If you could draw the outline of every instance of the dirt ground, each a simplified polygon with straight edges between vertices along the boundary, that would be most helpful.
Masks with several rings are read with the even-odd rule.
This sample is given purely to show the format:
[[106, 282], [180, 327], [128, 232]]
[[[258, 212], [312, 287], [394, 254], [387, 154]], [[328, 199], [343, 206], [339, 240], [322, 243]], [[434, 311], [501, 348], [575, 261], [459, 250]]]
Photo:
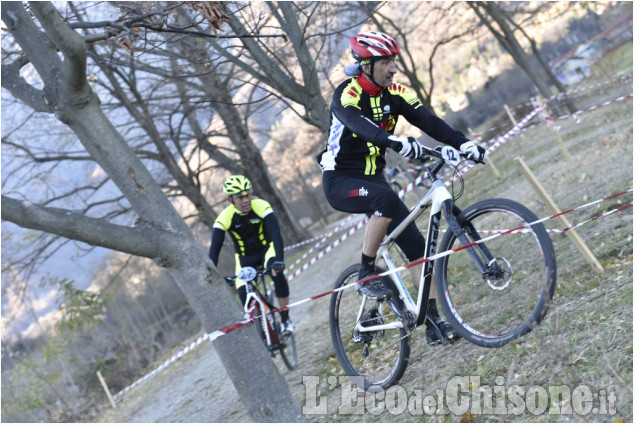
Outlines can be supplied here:
[[[107, 410], [101, 421], [112, 422], [251, 422], [212, 345], [204, 343], [169, 367], [155, 378], [129, 393], [115, 410]], [[299, 367], [290, 373], [277, 356], [275, 363], [285, 376], [293, 392], [300, 402], [305, 388], [301, 378], [316, 367], [321, 368], [320, 362], [325, 348], [332, 350], [328, 328], [328, 295], [316, 301], [298, 306], [290, 313], [296, 327], [296, 339]], [[290, 282], [291, 302], [329, 291], [341, 271], [359, 260], [363, 233], [363, 228], [351, 236], [331, 252]]]
[[[632, 283], [633, 207], [577, 229], [605, 268], [603, 274], [595, 273], [565, 235], [553, 235], [558, 264], [558, 280], [554, 307], [540, 327], [520, 340], [499, 349], [480, 348], [463, 341], [453, 346], [427, 347], [423, 333], [418, 332], [412, 337], [410, 365], [395, 391], [382, 394], [383, 399], [362, 394], [339, 379], [342, 373], [331, 344], [328, 320], [329, 296], [299, 306], [290, 312], [296, 326], [299, 368], [289, 372], [280, 361], [275, 361], [309, 422], [453, 422], [514, 421], [518, 422], [603, 421], [632, 421], [632, 352], [633, 332]], [[489, 197], [507, 197], [526, 204], [540, 217], [553, 214], [520, 174], [511, 159], [521, 154], [563, 210], [631, 188], [633, 184], [633, 128], [631, 99], [582, 115], [581, 125], [569, 120], [558, 122], [574, 162], [566, 161], [550, 129], [542, 124], [514, 139], [491, 156], [503, 178], [495, 179], [489, 166], [466, 174], [466, 194], [457, 203], [462, 207]], [[148, 382], [130, 392], [115, 409], [105, 408], [99, 422], [246, 422], [250, 421], [211, 344], [205, 343]], [[527, 407], [521, 412], [491, 412], [485, 408], [459, 413], [424, 404], [439, 399], [454, 377], [480, 377], [481, 383], [469, 382], [470, 394], [498, 385], [504, 389], [517, 385], [540, 390], [562, 385], [575, 390], [585, 387], [593, 393], [593, 409], [587, 412], [576, 409], [568, 413], [565, 399], [552, 401], [548, 409], [540, 411]], [[340, 272], [360, 259], [363, 228], [290, 282], [292, 302], [330, 290]], [[595, 216], [632, 200], [632, 193], [582, 212], [570, 220], [577, 222]], [[601, 402], [611, 403], [611, 394], [617, 398], [612, 405], [602, 407]], [[563, 228], [560, 222], [552, 222], [546, 227]], [[407, 406], [396, 400], [406, 394]]]

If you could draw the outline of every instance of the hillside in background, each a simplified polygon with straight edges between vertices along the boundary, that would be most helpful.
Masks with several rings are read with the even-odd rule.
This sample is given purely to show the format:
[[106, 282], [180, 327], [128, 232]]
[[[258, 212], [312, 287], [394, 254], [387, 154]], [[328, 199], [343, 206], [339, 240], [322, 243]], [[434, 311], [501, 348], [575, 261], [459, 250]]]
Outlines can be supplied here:
[[[10, 358], [2, 351], [3, 390], [10, 372], [14, 371], [13, 379], [22, 379], [25, 387], [39, 387], [37, 396], [55, 403], [55, 397], [28, 370], [40, 371], [55, 366], [46, 377], [76, 401], [77, 417], [92, 418], [95, 410], [105, 404], [94, 371], [103, 370], [112, 389], [120, 389], [153, 367], [172, 350], [188, 341], [200, 331], [200, 324], [182, 295], [169, 276], [150, 261], [111, 253], [95, 261], [98, 265], [82, 272], [82, 283], [103, 290], [108, 303], [104, 308], [104, 322], [96, 328], [84, 330], [69, 338], [65, 344], [52, 339], [42, 330], [49, 329], [52, 323], [44, 318], [37, 324], [31, 317], [42, 312], [40, 303], [52, 301], [56, 294], [41, 295], [51, 287], [33, 284], [35, 304], [25, 310], [17, 340], [11, 347], [15, 352], [36, 354]], [[512, 106], [525, 102], [534, 92], [529, 81], [491, 37], [481, 37], [444, 46], [435, 58], [435, 89], [433, 98], [436, 111], [459, 129], [481, 131], [500, 124], [511, 127], [502, 109], [504, 104]], [[342, 217], [327, 205], [322, 193], [320, 172], [312, 157], [324, 142], [324, 136], [304, 123], [294, 113], [276, 102], [252, 117], [252, 129], [276, 183], [297, 218], [305, 217], [314, 235], [325, 233], [328, 224]], [[547, 58], [554, 60], [599, 33], [628, 10], [632, 13], [632, 3], [609, 3], [596, 5], [597, 14], [584, 14], [578, 9], [555, 19], [560, 5], [553, 2], [553, 10], [530, 27]], [[590, 76], [571, 88], [607, 81], [632, 73], [632, 41], [606, 53], [605, 61], [595, 65]], [[586, 93], [578, 98], [581, 109], [632, 91], [632, 87], [622, 86], [600, 95]], [[73, 271], [54, 259], [45, 268], [54, 276], [73, 278]], [[350, 56], [346, 52], [334, 67], [332, 78], [335, 82], [344, 78], [340, 67], [350, 64]], [[209, 230], [198, 223], [192, 223], [202, 246], [209, 245]], [[59, 255], [70, 261], [79, 261], [86, 268], [84, 257], [76, 257], [80, 249], [71, 247]], [[221, 271], [228, 274], [233, 268], [231, 247], [226, 246]], [[43, 407], [36, 407], [34, 416], [17, 416], [21, 420], [43, 420], [47, 414]], [[31, 406], [27, 395], [15, 392], [15, 406]], [[296, 260], [302, 253], [294, 250], [288, 254], [288, 264]], [[585, 176], [577, 175], [571, 179], [591, 179], [590, 170]], [[8, 329], [3, 322], [3, 348]], [[607, 124], [611, 117], [602, 117], [597, 123]], [[88, 359], [99, 356], [100, 364], [93, 364]], [[424, 50], [416, 59], [425, 64]], [[58, 377], [58, 364], [67, 369]], [[60, 419], [69, 419], [55, 407]], [[324, 83], [324, 89], [327, 93], [332, 87]], [[185, 416], [170, 420], [186, 421]], [[58, 354], [51, 361], [51, 350]], [[58, 363], [59, 358], [72, 361]], [[316, 364], [325, 359], [316, 359]]]

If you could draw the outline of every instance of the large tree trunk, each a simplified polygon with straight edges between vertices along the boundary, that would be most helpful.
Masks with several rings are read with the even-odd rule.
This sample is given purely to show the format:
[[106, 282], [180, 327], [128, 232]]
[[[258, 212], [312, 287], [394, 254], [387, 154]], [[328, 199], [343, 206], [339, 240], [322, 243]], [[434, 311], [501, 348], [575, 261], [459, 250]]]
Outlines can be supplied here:
[[[227, 286], [187, 226], [143, 165], [100, 109], [98, 100], [86, 80], [86, 48], [82, 38], [68, 27], [50, 2], [31, 2], [31, 8], [45, 32], [40, 31], [24, 8], [22, 2], [3, 2], [2, 19], [42, 79], [45, 88], [41, 92], [18, 77], [19, 67], [3, 67], [2, 85], [25, 103], [53, 114], [73, 130], [86, 150], [111, 178], [139, 216], [136, 227], [125, 227], [62, 209], [46, 208], [2, 196], [2, 218], [24, 227], [45, 231], [91, 244], [150, 258], [169, 271], [198, 316], [205, 330], [210, 332], [242, 319], [240, 309]], [[245, 326], [217, 340], [214, 344], [243, 403], [254, 421], [294, 422], [303, 420], [300, 409], [253, 328]], [[63, 62], [57, 54], [58, 48], [64, 56]]]

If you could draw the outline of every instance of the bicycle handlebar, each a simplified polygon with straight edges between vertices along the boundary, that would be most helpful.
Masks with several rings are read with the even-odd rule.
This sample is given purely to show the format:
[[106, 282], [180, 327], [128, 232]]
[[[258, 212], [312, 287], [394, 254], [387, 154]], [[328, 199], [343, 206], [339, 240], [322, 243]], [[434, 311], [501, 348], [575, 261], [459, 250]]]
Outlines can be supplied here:
[[[442, 146], [440, 145], [434, 148], [430, 148], [422, 144], [424, 151], [418, 159], [422, 161], [430, 160], [430, 157], [434, 157], [440, 159], [445, 163], [447, 161], [443, 157], [441, 151]], [[478, 163], [485, 164], [485, 161], [479, 161], [468, 158], [469, 154], [457, 150], [458, 154], [462, 159], [466, 159], [475, 162], [473, 163]]]
[[[264, 269], [260, 267], [256, 268], [249, 266], [242, 268], [237, 275], [224, 276], [225, 281], [231, 285], [235, 284], [236, 279], [239, 279], [248, 281], [252, 281], [256, 280], [259, 276], [263, 275], [270, 274], [272, 268], [268, 267]], [[246, 273], [253, 274], [253, 277], [245, 276]], [[252, 268], [253, 272], [247, 271]], [[241, 275], [240, 273], [244, 271], [246, 272]]]

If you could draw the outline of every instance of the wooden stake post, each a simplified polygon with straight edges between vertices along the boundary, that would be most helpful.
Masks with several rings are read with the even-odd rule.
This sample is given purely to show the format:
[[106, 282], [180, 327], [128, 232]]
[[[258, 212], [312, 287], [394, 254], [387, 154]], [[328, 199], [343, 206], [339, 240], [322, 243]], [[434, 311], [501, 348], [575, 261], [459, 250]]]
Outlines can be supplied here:
[[[541, 198], [553, 209], [555, 213], [561, 213], [561, 211], [521, 157], [517, 157], [513, 159], [519, 166], [524, 174]], [[571, 229], [564, 233], [571, 238], [577, 247], [592, 267], [597, 271], [601, 273], [605, 270], [585, 243], [574, 229]], [[563, 224], [567, 228], [571, 227], [570, 222], [562, 215], [557, 217]]]
[[106, 393], [110, 403], [113, 408], [117, 408], [114, 400], [104, 379], [100, 372], [101, 371], [97, 371], [97, 376], [100, 382]]
[[491, 157], [488, 156], [486, 160], [486, 161], [491, 167], [498, 181], [499, 180], [501, 179], [501, 175], [500, 173], [494, 164], [494, 163]]
[[[513, 125], [513, 127], [516, 127], [518, 124], [513, 115], [510, 109], [507, 104], [504, 104], [504, 108], [509, 118]], [[521, 131], [519, 134], [522, 139], [526, 138], [525, 137], [523, 132]]]

